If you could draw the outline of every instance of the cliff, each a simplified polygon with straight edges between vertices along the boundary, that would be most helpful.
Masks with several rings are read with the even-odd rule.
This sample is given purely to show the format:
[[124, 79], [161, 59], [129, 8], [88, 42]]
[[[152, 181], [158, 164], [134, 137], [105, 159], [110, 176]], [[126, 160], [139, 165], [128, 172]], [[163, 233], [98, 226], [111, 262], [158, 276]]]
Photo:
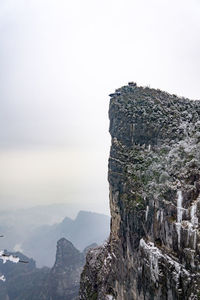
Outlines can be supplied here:
[[109, 161], [108, 177], [110, 188], [111, 231], [109, 240], [101, 247], [95, 248], [88, 253], [85, 266], [81, 277], [80, 300], [111, 299], [115, 300], [172, 299], [190, 300], [200, 299], [200, 277], [199, 273], [200, 247], [199, 219], [200, 213], [200, 102], [178, 97], [156, 89], [137, 87], [133, 82], [128, 86], [124, 86], [111, 95], [109, 111], [110, 125], [110, 132], [112, 139]]
[[78, 296], [80, 276], [84, 263], [85, 259], [84, 254], [75, 248], [72, 243], [64, 238], [63, 238], [58, 241], [57, 245], [56, 260], [54, 265], [50, 272], [45, 284], [40, 294], [39, 299], [44, 300], [50, 299], [57, 300], [77, 300]]

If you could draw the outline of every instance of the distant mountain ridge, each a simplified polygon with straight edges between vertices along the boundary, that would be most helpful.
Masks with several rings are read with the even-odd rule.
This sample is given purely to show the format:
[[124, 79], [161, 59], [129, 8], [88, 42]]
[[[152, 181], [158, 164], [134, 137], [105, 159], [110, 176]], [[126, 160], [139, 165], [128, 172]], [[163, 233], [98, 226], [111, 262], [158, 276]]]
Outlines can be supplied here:
[[20, 209], [4, 210], [0, 210], [0, 234], [3, 234], [5, 238], [1, 240], [2, 244], [2, 247], [11, 251], [20, 251], [24, 253], [22, 246], [25, 240], [31, 236], [36, 228], [40, 226], [47, 225], [52, 225], [56, 223], [60, 223], [66, 216], [71, 217], [75, 217], [80, 209], [78, 205], [70, 203], [59, 203], [61, 204], [42, 205], [29, 208]]
[[101, 244], [109, 235], [110, 217], [105, 215], [91, 212], [84, 211], [80, 211], [77, 216], [75, 220], [65, 217], [63, 221], [60, 223], [52, 225], [45, 225], [37, 228], [30, 237], [30, 238], [26, 240], [22, 247], [24, 251], [28, 256], [33, 257], [36, 261], [38, 266], [47, 266], [51, 267], [54, 261], [56, 250], [56, 242], [63, 237], [71, 241], [78, 250], [83, 251], [84, 248], [93, 243]]
[[56, 244], [59, 239], [63, 237], [67, 238], [69, 240], [81, 251], [88, 245], [94, 243], [100, 244], [108, 237], [109, 233], [110, 217], [102, 214], [84, 211], [79, 211], [79, 212], [74, 220], [68, 217], [74, 208], [65, 204], [54, 204], [56, 205], [41, 206], [25, 209], [21, 209], [14, 211], [0, 211], [0, 234], [4, 234], [4, 238], [1, 239], [1, 247], [10, 251], [19, 251], [34, 259], [39, 267], [46, 266], [52, 267], [53, 265], [56, 251]]

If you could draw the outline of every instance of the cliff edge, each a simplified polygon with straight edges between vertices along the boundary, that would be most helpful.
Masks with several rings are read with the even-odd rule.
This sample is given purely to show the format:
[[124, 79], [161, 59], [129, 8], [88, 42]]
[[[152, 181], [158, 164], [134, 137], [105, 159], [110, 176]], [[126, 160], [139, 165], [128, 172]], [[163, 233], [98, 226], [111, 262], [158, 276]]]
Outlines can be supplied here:
[[88, 253], [85, 266], [81, 276], [80, 300], [96, 300], [109, 299], [115, 300], [172, 299], [191, 300], [200, 299], [200, 272], [199, 268], [200, 254], [200, 226], [198, 221], [200, 216], [200, 101], [193, 101], [153, 89], [140, 87], [132, 82], [111, 94], [109, 113], [110, 123], [110, 132], [112, 139], [109, 161], [108, 177], [110, 189], [111, 231], [109, 241], [102, 246], [93, 249]]

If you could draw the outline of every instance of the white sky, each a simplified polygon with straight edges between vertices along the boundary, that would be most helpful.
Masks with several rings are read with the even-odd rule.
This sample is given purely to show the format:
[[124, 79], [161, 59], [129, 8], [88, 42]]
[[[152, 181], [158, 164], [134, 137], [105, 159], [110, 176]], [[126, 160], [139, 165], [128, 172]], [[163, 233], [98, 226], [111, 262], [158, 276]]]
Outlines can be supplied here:
[[135, 81], [139, 84], [162, 89], [192, 98], [200, 98], [200, 2], [196, 0], [100, 0], [0, 0], [0, 180], [0, 200], [2, 206], [26, 206], [50, 203], [75, 201], [80, 203], [80, 208], [103, 212], [108, 212], [107, 162], [110, 144], [108, 116], [109, 93], [130, 81]]

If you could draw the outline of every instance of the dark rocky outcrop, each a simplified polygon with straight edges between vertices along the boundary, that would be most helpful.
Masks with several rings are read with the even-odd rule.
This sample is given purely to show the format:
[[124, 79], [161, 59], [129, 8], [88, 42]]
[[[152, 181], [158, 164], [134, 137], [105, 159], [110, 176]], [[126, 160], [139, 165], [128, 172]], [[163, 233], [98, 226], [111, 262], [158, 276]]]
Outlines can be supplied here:
[[93, 244], [84, 249], [82, 253], [77, 250], [70, 241], [63, 238], [58, 241], [57, 246], [56, 260], [52, 270], [46, 267], [42, 268], [36, 268], [35, 261], [18, 252], [12, 254], [19, 257], [23, 261], [28, 263], [18, 263], [6, 262], [4, 265], [0, 260], [0, 275], [4, 274], [6, 281], [4, 282], [0, 281], [0, 299], [3, 300], [74, 300], [78, 299], [78, 295], [81, 271], [85, 262], [85, 256], [88, 250], [98, 245]]
[[57, 246], [56, 260], [54, 265], [51, 270], [44, 288], [41, 294], [40, 299], [49, 300], [53, 299], [54, 300], [76, 300], [78, 296], [80, 276], [84, 263], [85, 259], [84, 255], [75, 248], [71, 242], [63, 238], [58, 241]]
[[85, 266], [81, 277], [80, 300], [97, 300], [108, 299], [119, 300], [172, 299], [191, 300], [200, 299], [200, 275], [199, 271], [200, 253], [200, 227], [198, 221], [200, 217], [200, 101], [193, 101], [153, 89], [138, 87], [132, 83], [117, 90], [111, 96], [109, 112], [112, 142], [109, 160], [109, 167], [108, 176], [110, 187], [111, 233], [108, 242], [101, 247], [93, 249], [88, 253]]
[[0, 281], [0, 300], [40, 300], [38, 297], [38, 292], [42, 289], [44, 285], [50, 269], [45, 267], [40, 269], [36, 268], [35, 261], [22, 254], [18, 252], [13, 253], [13, 255], [18, 257], [22, 260], [29, 263], [13, 263], [8, 261], [4, 264], [0, 260], [0, 273], [5, 276], [6, 280], [5, 282]]

